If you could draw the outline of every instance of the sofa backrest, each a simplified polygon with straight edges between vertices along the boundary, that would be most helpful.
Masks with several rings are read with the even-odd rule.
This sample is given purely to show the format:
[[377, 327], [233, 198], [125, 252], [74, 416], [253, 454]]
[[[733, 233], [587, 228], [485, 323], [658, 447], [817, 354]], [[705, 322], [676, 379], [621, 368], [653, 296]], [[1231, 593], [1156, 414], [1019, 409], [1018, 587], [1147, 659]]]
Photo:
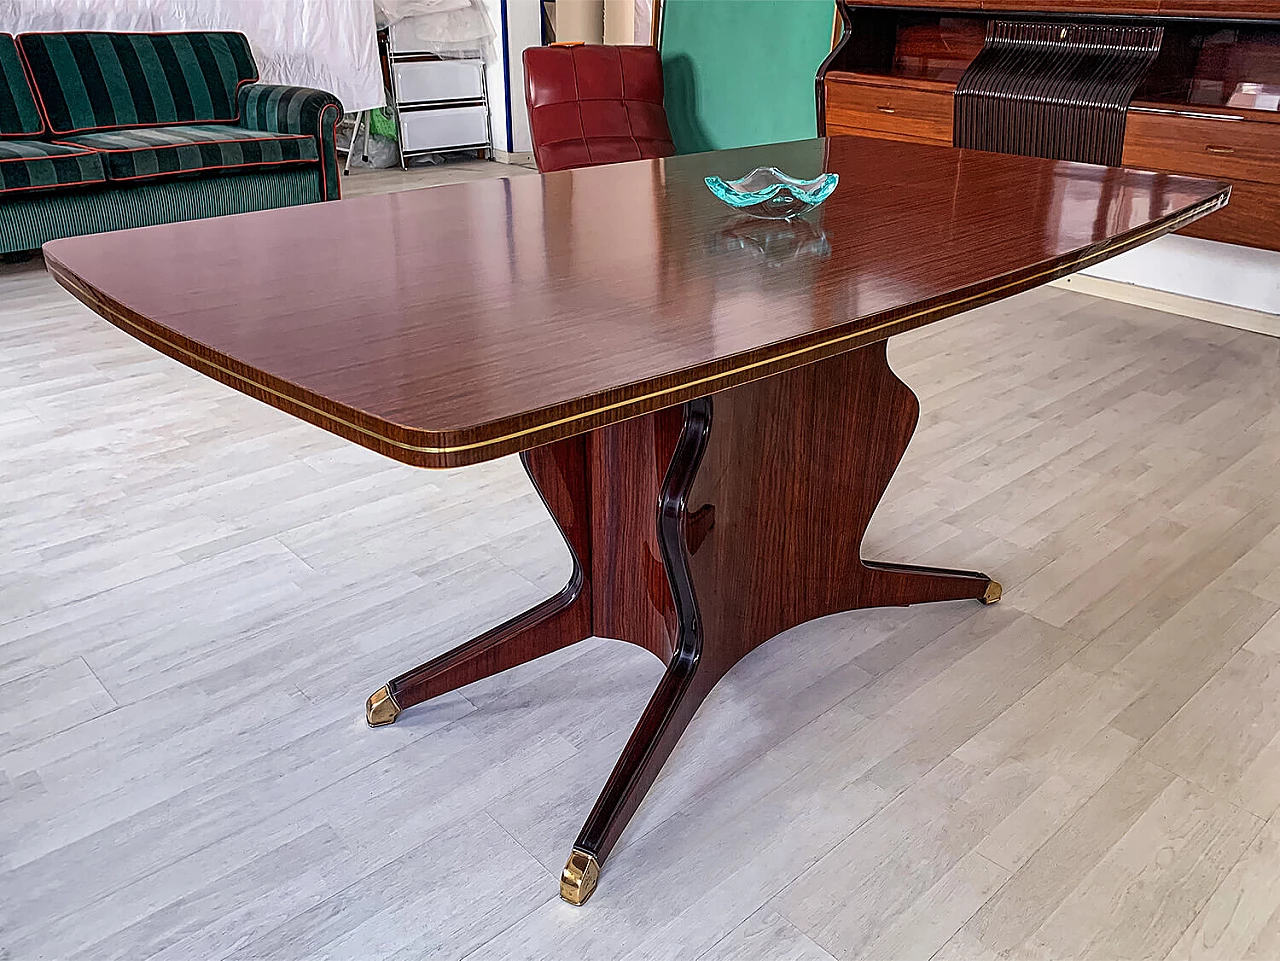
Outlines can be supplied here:
[[257, 80], [257, 71], [245, 36], [237, 32], [134, 33], [77, 31], [56, 33], [25, 33], [18, 38], [52, 134], [59, 135], [133, 127], [208, 122], [229, 122], [237, 119], [238, 87]]
[[0, 139], [25, 138], [39, 137], [45, 131], [45, 124], [38, 108], [14, 39], [11, 35], [0, 33]]

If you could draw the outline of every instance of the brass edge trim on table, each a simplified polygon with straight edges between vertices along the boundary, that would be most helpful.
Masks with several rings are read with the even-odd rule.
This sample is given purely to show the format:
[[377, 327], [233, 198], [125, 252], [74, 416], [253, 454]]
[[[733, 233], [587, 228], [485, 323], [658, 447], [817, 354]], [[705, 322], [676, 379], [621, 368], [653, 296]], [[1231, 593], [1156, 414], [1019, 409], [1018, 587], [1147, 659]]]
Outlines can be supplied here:
[[[1039, 279], [1071, 268], [1078, 271], [1099, 260], [1125, 251], [1154, 235], [1171, 232], [1225, 206], [1229, 195], [1228, 191], [1135, 235], [1087, 254], [1072, 263], [1062, 263], [1034, 274], [942, 304], [916, 311], [883, 323], [728, 370], [567, 416], [532, 427], [488, 439], [452, 446], [421, 446], [399, 441], [314, 406], [299, 398], [272, 388], [176, 344], [127, 316], [113, 303], [95, 302], [95, 311], [99, 306], [109, 313], [111, 322], [139, 331], [176, 352], [229, 377], [349, 429], [401, 450], [417, 453], [442, 455], [498, 446], [506, 442], [657, 398], [733, 377], [748, 371], [870, 336], [883, 330], [979, 301], [1011, 288], [1028, 285]], [[65, 271], [59, 261], [47, 266], [55, 278], [74, 293], [78, 290], [91, 298], [96, 298], [96, 292]]]

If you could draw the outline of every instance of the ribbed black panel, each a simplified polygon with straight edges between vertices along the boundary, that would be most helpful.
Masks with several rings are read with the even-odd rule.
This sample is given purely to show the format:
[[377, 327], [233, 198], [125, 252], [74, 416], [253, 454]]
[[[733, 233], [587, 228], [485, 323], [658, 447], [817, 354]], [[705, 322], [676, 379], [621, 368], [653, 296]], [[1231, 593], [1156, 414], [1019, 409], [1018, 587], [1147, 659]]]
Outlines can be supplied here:
[[1118, 166], [1121, 160], [1127, 108], [1138, 85], [1157, 57], [1163, 36], [1162, 27], [1061, 23], [990, 21], [984, 48], [964, 73], [956, 88], [954, 142], [958, 147]]

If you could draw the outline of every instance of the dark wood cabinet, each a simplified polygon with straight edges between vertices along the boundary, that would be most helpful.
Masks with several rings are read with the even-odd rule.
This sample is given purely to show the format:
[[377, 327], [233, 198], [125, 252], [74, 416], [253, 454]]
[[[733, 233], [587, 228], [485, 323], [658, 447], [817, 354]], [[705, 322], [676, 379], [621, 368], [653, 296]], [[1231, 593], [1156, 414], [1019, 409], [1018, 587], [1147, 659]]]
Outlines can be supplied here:
[[857, 6], [869, 8], [979, 10], [997, 14], [1004, 12], [1032, 12], [1046, 14], [1156, 15], [1175, 17], [1241, 18], [1280, 19], [1279, 0], [1059, 0], [1055, 3], [1044, 0], [858, 0]]
[[1145, 169], [1172, 170], [1235, 182], [1248, 181], [1280, 184], [1280, 165], [1276, 151], [1280, 142], [1280, 125], [1240, 119], [1238, 114], [1205, 114], [1197, 115], [1140, 108], [1130, 108], [1124, 146], [1123, 165]]
[[1160, 28], [1159, 54], [1146, 66], [1129, 100], [1123, 131], [1123, 165], [1146, 169], [1230, 180], [1235, 188], [1229, 209], [1188, 227], [1186, 234], [1280, 251], [1280, 0], [983, 0], [908, 2], [901, 0], [839, 0], [843, 37], [819, 73], [820, 126], [830, 135], [851, 134], [931, 144], [961, 143], [956, 126], [956, 88], [988, 42], [989, 26], [996, 22]]
[[829, 130], [839, 128], [848, 133], [871, 131], [883, 138], [948, 145], [952, 142], [953, 94], [945, 85], [924, 83], [877, 83], [873, 81], [832, 77], [827, 80], [827, 119]]
[[1203, 17], [1280, 19], [1280, 4], [1275, 0], [1161, 0], [1159, 11], [1161, 15], [1183, 17]]
[[1028, 12], [1043, 13], [1047, 11], [1076, 14], [1135, 15], [1156, 15], [1159, 5], [1159, 0], [1084, 0], [1076, 0], [1068, 4], [1060, 4], [1047, 7], [1042, 0], [987, 0], [983, 4], [983, 9], [994, 13], [1009, 12]]

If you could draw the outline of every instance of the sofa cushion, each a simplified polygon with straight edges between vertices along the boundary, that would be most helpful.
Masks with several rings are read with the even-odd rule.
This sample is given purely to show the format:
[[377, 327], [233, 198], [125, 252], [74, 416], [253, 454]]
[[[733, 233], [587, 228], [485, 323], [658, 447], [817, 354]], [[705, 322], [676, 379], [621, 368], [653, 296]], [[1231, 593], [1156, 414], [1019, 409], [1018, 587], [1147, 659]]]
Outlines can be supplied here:
[[17, 137], [26, 139], [39, 136], [44, 132], [45, 124], [39, 111], [15, 42], [11, 35], [0, 33], [0, 139]]
[[136, 180], [202, 172], [230, 172], [269, 165], [317, 163], [318, 155], [315, 137], [304, 134], [279, 134], [226, 125], [190, 125], [112, 131], [64, 138], [59, 142], [101, 152], [108, 180]]
[[105, 179], [102, 156], [93, 151], [72, 146], [34, 141], [0, 140], [0, 195], [58, 187], [102, 183]]
[[130, 33], [86, 32], [26, 33], [18, 37], [52, 133], [62, 135], [118, 128], [236, 120], [238, 87], [257, 80], [257, 71], [245, 35], [232, 32]]

